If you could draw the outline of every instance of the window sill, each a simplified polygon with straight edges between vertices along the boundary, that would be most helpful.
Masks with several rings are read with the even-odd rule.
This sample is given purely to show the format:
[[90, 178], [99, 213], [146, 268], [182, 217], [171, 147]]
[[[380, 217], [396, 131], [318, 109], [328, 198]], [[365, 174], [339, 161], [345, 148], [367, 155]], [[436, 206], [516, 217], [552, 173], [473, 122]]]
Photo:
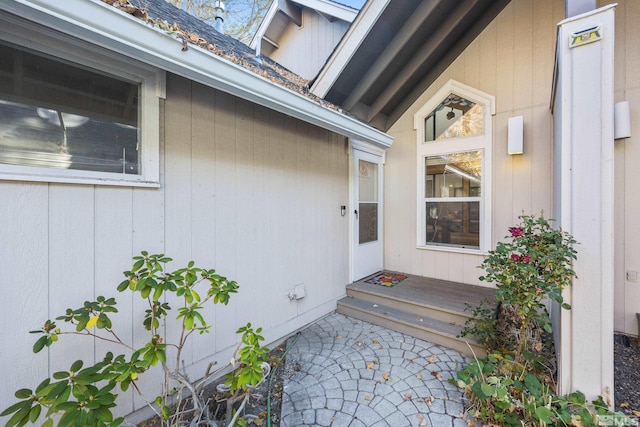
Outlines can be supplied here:
[[482, 256], [487, 255], [487, 252], [481, 249], [461, 248], [452, 247], [446, 246], [430, 246], [432, 245], [427, 246], [417, 245], [416, 248], [422, 250], [434, 251], [439, 252], [444, 252], [464, 254], [475, 255], [480, 255]]
[[64, 183], [84, 185], [121, 186], [155, 188], [159, 188], [161, 184], [157, 181], [145, 181], [142, 176], [135, 175], [128, 177], [123, 177], [119, 175], [111, 176], [107, 176], [110, 174], [100, 174], [100, 176], [88, 176], [86, 173], [81, 176], [65, 175], [54, 175], [31, 173], [33, 174], [0, 172], [0, 182], [5, 181], [19, 181], [53, 183]]

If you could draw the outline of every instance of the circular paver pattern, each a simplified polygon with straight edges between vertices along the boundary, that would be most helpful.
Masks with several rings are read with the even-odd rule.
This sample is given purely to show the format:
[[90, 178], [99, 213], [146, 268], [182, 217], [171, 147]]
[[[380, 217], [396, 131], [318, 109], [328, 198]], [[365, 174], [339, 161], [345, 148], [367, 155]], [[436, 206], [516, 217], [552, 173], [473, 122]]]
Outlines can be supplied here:
[[378, 326], [334, 313], [314, 323], [302, 331], [296, 343], [289, 351], [286, 358], [281, 418], [281, 427], [318, 426], [347, 427], [392, 427], [415, 426], [440, 427], [468, 427], [464, 417], [463, 392], [447, 381], [455, 375], [455, 370], [470, 361], [456, 351]]

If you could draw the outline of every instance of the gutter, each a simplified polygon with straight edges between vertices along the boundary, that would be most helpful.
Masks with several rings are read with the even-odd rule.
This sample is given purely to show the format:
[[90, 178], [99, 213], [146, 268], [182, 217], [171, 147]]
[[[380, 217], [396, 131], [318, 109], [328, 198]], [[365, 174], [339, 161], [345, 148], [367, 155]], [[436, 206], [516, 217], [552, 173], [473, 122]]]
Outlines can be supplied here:
[[1, 8], [22, 18], [103, 47], [109, 50], [236, 96], [336, 133], [384, 148], [390, 147], [394, 141], [392, 137], [356, 119], [322, 105], [298, 93], [270, 81], [246, 69], [197, 46], [191, 45], [184, 52], [182, 41], [102, 2], [93, 0], [68, 0], [62, 1], [40, 0], [0, 0]]

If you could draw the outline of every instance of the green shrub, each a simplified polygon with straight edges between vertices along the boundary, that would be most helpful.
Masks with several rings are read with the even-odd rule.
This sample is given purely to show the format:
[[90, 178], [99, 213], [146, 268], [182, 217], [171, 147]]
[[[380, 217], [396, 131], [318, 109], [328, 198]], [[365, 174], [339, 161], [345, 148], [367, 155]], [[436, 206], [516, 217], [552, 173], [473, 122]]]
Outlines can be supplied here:
[[[499, 242], [482, 263], [481, 267], [486, 273], [479, 279], [496, 285], [496, 304], [486, 301], [474, 310], [461, 335], [474, 336], [489, 349], [489, 356], [475, 360], [457, 372], [457, 381], [451, 381], [463, 389], [470, 402], [471, 414], [488, 425], [521, 426], [598, 426], [599, 417], [608, 417], [621, 425], [634, 425], [624, 414], [611, 412], [601, 396], [590, 403], [579, 390], [566, 396], [557, 396], [556, 389], [551, 321], [544, 302], [548, 299], [556, 302], [564, 309], [572, 308], [563, 301], [562, 290], [571, 285], [575, 274], [571, 264], [576, 258], [575, 241], [571, 235], [553, 228], [543, 215], [537, 217], [522, 215], [518, 225], [509, 229], [508, 242]], [[503, 325], [513, 320], [515, 316], [515, 328]]]
[[[87, 301], [78, 309], [67, 309], [65, 314], [55, 319], [70, 325], [71, 329], [62, 331], [53, 320], [47, 320], [41, 329], [30, 332], [40, 335], [32, 349], [37, 353], [59, 341], [64, 335], [80, 335], [101, 340], [126, 349], [126, 354], [114, 355], [109, 351], [100, 362], [88, 367], [80, 360], [73, 363], [67, 371], [55, 372], [52, 377], [44, 380], [34, 389], [20, 389], [14, 394], [19, 401], [5, 409], [0, 416], [10, 416], [6, 427], [20, 426], [43, 419], [40, 425], [50, 427], [57, 419], [57, 426], [118, 426], [124, 424], [124, 417], [114, 418], [112, 410], [116, 405], [116, 386], [123, 392], [131, 386], [140, 394], [136, 383], [138, 376], [157, 364], [161, 366], [165, 376], [163, 392], [150, 405], [166, 426], [179, 426], [188, 418], [192, 426], [215, 425], [203, 394], [204, 385], [219, 371], [211, 371], [213, 364], [208, 366], [202, 379], [195, 382], [189, 380], [182, 362], [182, 353], [188, 340], [194, 333], [207, 334], [211, 327], [200, 312], [207, 303], [228, 305], [231, 295], [239, 290], [237, 283], [217, 274], [213, 269], [196, 268], [192, 260], [186, 267], [166, 273], [163, 266], [172, 260], [162, 254], [150, 255], [143, 251], [140, 256], [135, 256], [132, 269], [124, 272], [125, 279], [117, 288], [119, 292], [132, 291], [148, 303], [142, 326], [148, 333], [148, 340], [141, 348], [134, 348], [119, 338], [113, 329], [110, 316], [118, 312], [116, 299], [100, 296], [94, 301]], [[241, 366], [228, 375], [227, 382], [231, 384], [236, 398], [248, 398], [247, 387], [256, 386], [263, 378], [262, 364], [266, 359], [267, 349], [261, 346], [260, 328], [254, 330], [250, 323], [236, 331], [242, 335], [242, 343], [238, 350]], [[173, 308], [161, 298], [167, 293], [172, 294], [179, 303], [175, 320], [178, 324], [180, 333], [177, 342], [167, 342], [160, 326], [171, 321], [170, 312]], [[176, 352], [172, 363], [167, 361], [167, 347]]]

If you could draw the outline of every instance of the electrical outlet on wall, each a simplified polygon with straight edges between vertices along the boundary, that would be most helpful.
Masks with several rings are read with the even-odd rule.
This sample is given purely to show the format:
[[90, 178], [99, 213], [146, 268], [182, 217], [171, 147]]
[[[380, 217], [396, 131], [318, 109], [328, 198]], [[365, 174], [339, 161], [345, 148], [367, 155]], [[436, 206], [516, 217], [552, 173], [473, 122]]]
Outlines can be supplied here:
[[638, 273], [637, 271], [633, 271], [629, 270], [627, 271], [626, 272], [626, 280], [629, 282], [637, 282], [638, 280]]

